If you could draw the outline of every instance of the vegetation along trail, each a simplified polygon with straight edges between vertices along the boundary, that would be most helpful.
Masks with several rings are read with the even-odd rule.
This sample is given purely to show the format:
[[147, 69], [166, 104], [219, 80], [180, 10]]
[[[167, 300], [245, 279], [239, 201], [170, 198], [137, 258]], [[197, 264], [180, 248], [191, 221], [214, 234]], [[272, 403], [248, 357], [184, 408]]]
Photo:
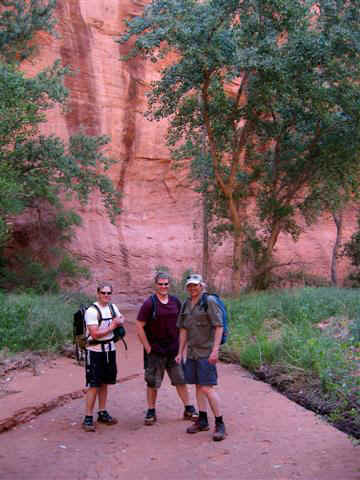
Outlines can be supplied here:
[[[142, 352], [131, 323], [128, 335], [129, 352], [127, 358], [121, 345], [119, 349], [119, 383], [112, 388], [108, 409], [119, 418], [119, 423], [113, 427], [99, 426], [95, 433], [84, 433], [80, 427], [83, 411], [83, 398], [77, 399], [41, 415], [0, 435], [0, 480], [55, 479], [59, 480], [71, 478], [75, 480], [112, 479], [131, 478], [153, 480], [165, 475], [169, 478], [178, 480], [209, 478], [258, 480], [360, 480], [360, 462], [357, 448], [346, 435], [327, 424], [313, 413], [290, 401], [266, 384], [255, 380], [238, 365], [220, 363], [220, 388], [229, 435], [222, 443], [211, 441], [211, 431], [189, 436], [185, 433], [186, 423], [181, 419], [182, 409], [174, 390], [166, 380], [159, 396], [157, 425], [149, 427], [143, 425], [145, 405], [141, 358]], [[67, 366], [55, 367], [53, 375], [59, 378], [58, 390], [67, 391], [69, 375], [79, 375], [79, 367], [70, 359]], [[1, 404], [14, 403], [15, 394], [1, 399]]]

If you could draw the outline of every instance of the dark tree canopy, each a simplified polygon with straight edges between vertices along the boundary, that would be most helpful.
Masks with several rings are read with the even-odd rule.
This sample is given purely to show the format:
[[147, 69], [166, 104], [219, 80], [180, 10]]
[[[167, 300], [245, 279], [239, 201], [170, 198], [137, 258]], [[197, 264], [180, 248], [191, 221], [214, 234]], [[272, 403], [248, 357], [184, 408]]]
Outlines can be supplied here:
[[153, 0], [144, 10], [143, 14], [128, 21], [126, 30], [119, 43], [132, 42], [133, 47], [128, 57], [140, 55], [154, 62], [168, 58], [159, 80], [152, 83], [149, 95], [149, 119], [156, 120], [167, 118], [169, 122], [168, 144], [177, 160], [192, 158], [195, 186], [207, 194], [213, 212], [217, 217], [219, 230], [227, 231], [234, 237], [233, 288], [237, 291], [243, 283], [244, 265], [248, 259], [244, 247], [251, 239], [253, 247], [253, 283], [266, 286], [270, 270], [277, 265], [272, 256], [280, 233], [291, 234], [295, 241], [302, 231], [299, 220], [302, 215], [309, 223], [330, 206], [334, 208], [356, 193], [359, 179], [360, 115], [360, 1], [299, 0]]

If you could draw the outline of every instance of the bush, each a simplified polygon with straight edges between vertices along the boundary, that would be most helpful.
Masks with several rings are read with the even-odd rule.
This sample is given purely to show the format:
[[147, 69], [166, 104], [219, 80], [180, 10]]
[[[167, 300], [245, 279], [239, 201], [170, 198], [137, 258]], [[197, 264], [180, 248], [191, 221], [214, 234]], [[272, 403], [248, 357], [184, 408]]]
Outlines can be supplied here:
[[317, 275], [306, 272], [302, 270], [297, 270], [295, 271], [290, 271], [280, 276], [281, 275], [274, 276], [273, 281], [273, 286], [276, 287], [327, 287], [331, 286], [331, 282], [327, 278]]
[[89, 270], [81, 264], [79, 260], [73, 256], [58, 249], [53, 252], [58, 261], [56, 265], [51, 265], [46, 262], [32, 259], [28, 251], [19, 255], [13, 255], [11, 268], [0, 257], [0, 288], [20, 292], [32, 292], [40, 294], [47, 293], [56, 293], [62, 290], [60, 286], [62, 282], [70, 283], [80, 278], [90, 278]]
[[349, 332], [351, 339], [354, 344], [360, 344], [360, 318], [358, 317], [350, 324], [349, 328]]
[[11, 353], [15, 353], [27, 350], [38, 351], [57, 351], [61, 349], [64, 344], [72, 340], [72, 319], [74, 311], [78, 307], [78, 303], [76, 299], [63, 294], [53, 295], [38, 295], [29, 293], [19, 294], [11, 294], [5, 295], [3, 292], [0, 297], [0, 314], [2, 320], [0, 324], [0, 350], [7, 348]]
[[[299, 391], [316, 392], [318, 404], [325, 404], [335, 412], [337, 417], [348, 418], [348, 413], [357, 409], [360, 404], [360, 380], [357, 374], [360, 367], [359, 347], [360, 337], [360, 297], [357, 292], [351, 289], [321, 288], [302, 288], [304, 289], [284, 290], [267, 293], [245, 295], [236, 300], [228, 300], [230, 339], [224, 351], [230, 354], [230, 358], [236, 358], [243, 366], [256, 373], [268, 372], [270, 376], [286, 374], [287, 381], [296, 384]], [[360, 417], [358, 412], [356, 417], [352, 414], [352, 422], [360, 423]]]

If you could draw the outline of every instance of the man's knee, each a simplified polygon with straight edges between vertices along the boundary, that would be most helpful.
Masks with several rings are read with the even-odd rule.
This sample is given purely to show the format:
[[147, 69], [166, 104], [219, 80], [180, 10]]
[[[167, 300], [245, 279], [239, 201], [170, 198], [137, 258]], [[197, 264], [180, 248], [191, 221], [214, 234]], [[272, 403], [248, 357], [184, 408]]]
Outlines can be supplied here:
[[159, 384], [154, 380], [146, 380], [146, 384], [149, 389], [156, 390], [160, 388], [161, 384]]
[[158, 388], [149, 386], [150, 385], [146, 384], [147, 394], [152, 396], [157, 395]]
[[206, 395], [212, 392], [214, 387], [214, 385], [197, 385], [198, 390], [200, 390], [200, 392], [206, 394]]
[[167, 373], [171, 381], [171, 384], [178, 387], [186, 384], [183, 369], [181, 365], [176, 364], [171, 367], [171, 368], [167, 369]]
[[162, 382], [161, 381], [161, 376], [157, 370], [153, 369], [148, 369], [146, 370], [145, 371], [145, 376], [144, 376], [147, 387], [154, 389], [156, 389], [160, 388]]

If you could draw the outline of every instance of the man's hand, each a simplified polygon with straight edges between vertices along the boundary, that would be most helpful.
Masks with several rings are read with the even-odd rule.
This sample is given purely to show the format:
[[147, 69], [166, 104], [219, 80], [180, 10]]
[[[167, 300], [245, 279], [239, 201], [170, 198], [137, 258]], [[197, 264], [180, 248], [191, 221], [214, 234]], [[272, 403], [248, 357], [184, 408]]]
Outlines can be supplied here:
[[115, 325], [114, 329], [115, 328], [122, 325], [124, 322], [124, 317], [121, 313], [120, 316], [116, 316], [112, 321], [114, 323], [115, 321]]
[[151, 347], [144, 329], [145, 325], [145, 322], [142, 322], [138, 320], [136, 320], [136, 329], [137, 335], [147, 354], [151, 354]]
[[209, 363], [212, 364], [216, 364], [218, 360], [218, 350], [214, 351], [212, 351], [208, 359]]
[[176, 363], [181, 364], [182, 359], [182, 355], [181, 354], [177, 354], [177, 356], [175, 358]]

